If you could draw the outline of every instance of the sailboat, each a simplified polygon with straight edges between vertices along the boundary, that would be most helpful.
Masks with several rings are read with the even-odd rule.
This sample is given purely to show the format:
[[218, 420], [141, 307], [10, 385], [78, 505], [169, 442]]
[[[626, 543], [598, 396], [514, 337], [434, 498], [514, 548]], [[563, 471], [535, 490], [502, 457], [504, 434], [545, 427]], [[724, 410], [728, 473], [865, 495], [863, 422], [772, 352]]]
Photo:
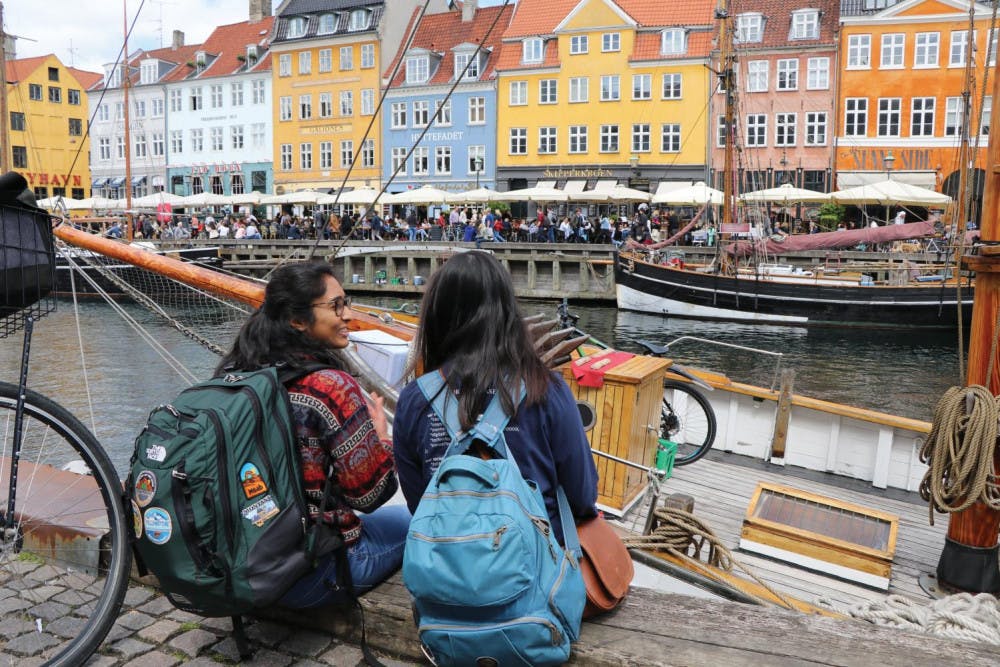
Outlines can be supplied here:
[[[756, 241], [719, 242], [714, 262], [700, 266], [687, 265], [681, 252], [669, 245], [674, 238], [644, 249], [632, 248], [621, 251], [614, 265], [618, 308], [675, 317], [802, 326], [920, 327], [952, 328], [970, 320], [973, 300], [972, 277], [947, 263], [948, 253], [943, 249], [937, 255], [938, 263], [926, 263], [927, 253], [905, 256], [892, 253], [873, 253], [864, 261], [827, 260], [836, 249], [875, 248], [889, 249], [894, 244], [936, 236], [936, 229], [927, 221], [812, 234], [760, 234]], [[720, 141], [724, 142], [723, 197], [721, 219], [726, 223], [747, 219], [747, 213], [737, 209], [735, 174], [737, 86], [735, 76], [734, 19], [725, 8], [719, 10], [719, 86], [725, 97], [725, 116], [720, 125]], [[769, 256], [805, 254], [812, 264], [809, 268], [775, 263]]]

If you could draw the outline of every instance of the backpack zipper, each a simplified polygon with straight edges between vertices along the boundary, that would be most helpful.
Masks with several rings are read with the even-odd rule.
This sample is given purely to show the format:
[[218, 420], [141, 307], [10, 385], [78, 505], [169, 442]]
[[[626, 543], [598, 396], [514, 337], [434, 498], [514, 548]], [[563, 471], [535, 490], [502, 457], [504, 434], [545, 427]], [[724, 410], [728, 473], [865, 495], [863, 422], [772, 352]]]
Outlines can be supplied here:
[[499, 549], [502, 536], [510, 527], [505, 525], [494, 531], [461, 536], [447, 537], [440, 537], [432, 536], [417, 532], [412, 532], [411, 535], [415, 538], [423, 541], [435, 543], [457, 543], [469, 541], [480, 540], [493, 538], [493, 550]]
[[420, 634], [426, 631], [469, 632], [480, 632], [486, 630], [502, 629], [510, 626], [532, 623], [542, 624], [548, 627], [551, 635], [552, 645], [557, 646], [562, 643], [562, 632], [551, 620], [541, 617], [532, 617], [528, 616], [510, 620], [505, 622], [487, 625], [468, 626], [451, 624], [430, 624], [422, 625], [417, 629]]
[[225, 533], [230, 551], [234, 550], [235, 536], [235, 526], [230, 501], [230, 488], [228, 452], [226, 450], [224, 432], [218, 416], [213, 410], [206, 411], [216, 433], [217, 448], [216, 448], [219, 473], [220, 494], [222, 510], [225, 522]]

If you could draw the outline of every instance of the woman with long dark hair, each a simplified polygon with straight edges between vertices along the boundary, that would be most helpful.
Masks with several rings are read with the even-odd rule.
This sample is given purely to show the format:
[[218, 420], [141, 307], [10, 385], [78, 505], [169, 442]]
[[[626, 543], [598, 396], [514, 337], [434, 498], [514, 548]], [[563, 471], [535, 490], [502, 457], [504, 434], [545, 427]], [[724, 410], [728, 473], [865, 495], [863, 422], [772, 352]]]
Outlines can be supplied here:
[[[425, 372], [442, 372], [447, 390], [455, 393], [462, 430], [468, 430], [488, 406], [494, 394], [498, 394], [505, 413], [512, 416], [505, 431], [506, 443], [524, 478], [536, 483], [543, 496], [555, 536], [563, 540], [555, 490], [562, 485], [574, 517], [583, 518], [595, 515], [597, 474], [575, 400], [561, 376], [548, 370], [534, 349], [515, 298], [508, 272], [491, 253], [469, 251], [452, 257], [432, 275], [422, 301], [420, 323], [415, 345]], [[421, 496], [449, 445], [450, 437], [415, 381], [401, 391], [395, 415], [393, 440], [400, 485], [411, 512], [415, 510]], [[522, 382], [526, 392], [523, 402], [518, 402]]]
[[[398, 490], [383, 400], [377, 395], [366, 396], [341, 359], [339, 351], [349, 346], [348, 324], [352, 318], [350, 302], [329, 264], [320, 261], [284, 265], [274, 272], [266, 288], [264, 303], [243, 325], [232, 348], [219, 365], [216, 374], [281, 365], [301, 369], [321, 363], [329, 368], [309, 372], [288, 383], [295, 435], [302, 457], [303, 482], [311, 517], [337, 527], [344, 538], [355, 593], [361, 594], [391, 575], [402, 563], [403, 544], [411, 515], [402, 505], [381, 506]], [[321, 559], [319, 566], [292, 587], [280, 602], [296, 609], [342, 601], [344, 593], [338, 587], [336, 556], [330, 554]], [[335, 491], [323, 517], [319, 515], [328, 473]]]

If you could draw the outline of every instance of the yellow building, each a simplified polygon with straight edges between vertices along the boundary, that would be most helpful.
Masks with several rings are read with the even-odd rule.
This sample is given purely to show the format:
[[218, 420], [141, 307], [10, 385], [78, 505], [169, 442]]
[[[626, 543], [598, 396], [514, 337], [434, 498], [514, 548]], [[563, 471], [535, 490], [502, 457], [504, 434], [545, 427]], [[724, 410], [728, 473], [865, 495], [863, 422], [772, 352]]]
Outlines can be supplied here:
[[50, 55], [7, 61], [6, 68], [9, 141], [3, 143], [8, 168], [23, 175], [38, 198], [60, 195], [80, 199], [90, 195], [89, 142], [86, 138], [88, 107], [86, 90], [101, 79], [102, 75], [64, 66], [56, 56]]
[[[276, 193], [308, 189], [328, 190], [343, 185], [358, 187], [368, 184], [375, 186], [380, 183], [381, 121], [375, 114], [382, 82], [382, 68], [393, 58], [416, 5], [417, 0], [394, 0], [390, 2], [323, 0], [308, 2], [292, 0], [283, 5], [276, 17], [274, 37], [271, 43], [274, 145], [274, 180]], [[441, 10], [447, 5], [443, 0], [438, 0], [432, 9]]]
[[498, 62], [497, 181], [501, 190], [551, 183], [572, 191], [615, 182], [654, 192], [660, 182], [705, 180], [711, 75], [708, 65], [713, 36], [713, 0], [687, 0], [663, 3], [633, 0], [520, 0], [504, 37]]

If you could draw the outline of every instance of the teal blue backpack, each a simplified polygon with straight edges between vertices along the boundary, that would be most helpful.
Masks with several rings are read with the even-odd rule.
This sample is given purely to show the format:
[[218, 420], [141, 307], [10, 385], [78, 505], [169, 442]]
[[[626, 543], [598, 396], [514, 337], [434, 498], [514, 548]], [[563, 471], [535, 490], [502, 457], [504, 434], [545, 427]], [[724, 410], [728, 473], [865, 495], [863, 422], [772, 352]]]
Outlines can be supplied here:
[[[509, 419], [496, 396], [478, 422], [468, 433], [461, 433], [455, 397], [446, 388], [440, 372], [419, 377], [418, 385], [453, 440], [421, 499], [410, 526], [404, 551], [403, 580], [411, 594], [421, 642], [429, 658], [439, 667], [483, 664], [541, 666], [562, 664], [569, 658], [571, 642], [578, 638], [586, 594], [579, 566], [579, 545], [572, 514], [561, 486], [557, 492], [566, 548], [561, 547], [552, 532], [542, 495], [533, 483], [524, 479], [506, 444], [503, 432]], [[486, 444], [498, 458], [486, 459], [466, 453], [475, 440]]]

